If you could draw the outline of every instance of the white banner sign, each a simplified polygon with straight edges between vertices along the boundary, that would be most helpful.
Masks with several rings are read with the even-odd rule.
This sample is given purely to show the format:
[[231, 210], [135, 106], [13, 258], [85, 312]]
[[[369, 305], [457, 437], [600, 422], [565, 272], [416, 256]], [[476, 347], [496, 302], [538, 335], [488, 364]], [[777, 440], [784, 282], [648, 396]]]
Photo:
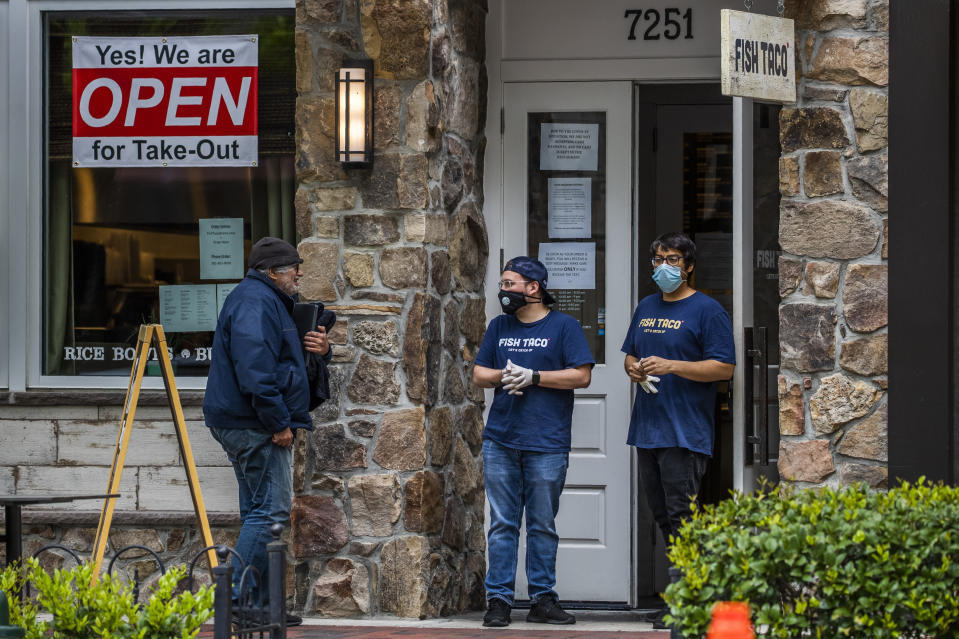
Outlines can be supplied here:
[[255, 166], [257, 162], [257, 109], [258, 37], [254, 35], [221, 36], [109, 38], [103, 37], [73, 37], [73, 159], [75, 167], [106, 166]]
[[796, 102], [795, 33], [793, 20], [747, 12], [724, 9], [721, 13], [721, 82], [723, 95], [747, 97], [784, 103]]

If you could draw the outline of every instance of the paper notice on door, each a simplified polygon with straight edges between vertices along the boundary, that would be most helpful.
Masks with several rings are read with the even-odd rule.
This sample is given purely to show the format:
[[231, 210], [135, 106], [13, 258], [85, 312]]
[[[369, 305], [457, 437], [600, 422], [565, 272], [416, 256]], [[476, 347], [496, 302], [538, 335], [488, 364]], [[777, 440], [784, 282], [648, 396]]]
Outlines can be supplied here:
[[212, 284], [204, 285], [179, 285], [159, 287], [160, 320], [166, 332], [191, 332], [214, 331], [216, 327], [217, 311], [216, 285]]
[[217, 284], [216, 288], [217, 318], [221, 312], [227, 296], [239, 283], [222, 284]]
[[550, 238], [589, 238], [591, 234], [591, 178], [548, 178], [548, 232]]
[[569, 289], [591, 290], [595, 288], [595, 242], [558, 242], [556, 243], [539, 243], [538, 259], [546, 266], [548, 273], [548, 280], [547, 289], [554, 289], [558, 290]]
[[243, 218], [206, 218], [199, 221], [200, 278], [205, 280], [212, 279], [238, 279], [244, 277], [243, 242]]
[[585, 171], [596, 171], [598, 167], [599, 124], [563, 123], [542, 123], [540, 143], [540, 170]]

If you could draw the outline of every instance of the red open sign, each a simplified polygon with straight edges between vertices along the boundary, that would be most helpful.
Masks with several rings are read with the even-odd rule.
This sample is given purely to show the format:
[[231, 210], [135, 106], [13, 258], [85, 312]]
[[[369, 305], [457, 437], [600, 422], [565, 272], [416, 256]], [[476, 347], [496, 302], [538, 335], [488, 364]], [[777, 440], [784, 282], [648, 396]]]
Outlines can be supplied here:
[[149, 136], [256, 135], [257, 119], [256, 67], [167, 67], [163, 68], [119, 68], [101, 69], [81, 68], [73, 70], [73, 133], [74, 137], [111, 136]]
[[111, 38], [73, 36], [73, 163], [74, 167], [106, 166], [256, 166], [258, 159], [257, 123], [258, 37], [254, 35]]

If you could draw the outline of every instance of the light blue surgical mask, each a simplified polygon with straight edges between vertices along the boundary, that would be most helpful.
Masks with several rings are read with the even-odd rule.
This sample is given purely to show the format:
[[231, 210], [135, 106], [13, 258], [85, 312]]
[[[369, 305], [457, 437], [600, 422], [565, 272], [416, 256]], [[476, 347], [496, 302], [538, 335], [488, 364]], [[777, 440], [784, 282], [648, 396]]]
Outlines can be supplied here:
[[664, 263], [655, 269], [653, 273], [652, 278], [662, 291], [666, 293], [671, 293], [678, 289], [683, 282], [682, 272], [680, 267], [671, 265]]

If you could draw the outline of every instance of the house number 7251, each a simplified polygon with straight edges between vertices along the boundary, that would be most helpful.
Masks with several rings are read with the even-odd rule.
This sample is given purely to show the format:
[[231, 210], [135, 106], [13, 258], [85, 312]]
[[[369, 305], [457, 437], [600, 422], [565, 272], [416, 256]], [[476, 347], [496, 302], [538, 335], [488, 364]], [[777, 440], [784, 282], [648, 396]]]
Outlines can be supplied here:
[[687, 8], [683, 14], [682, 9], [670, 7], [663, 10], [653, 8], [647, 9], [626, 9], [624, 18], [633, 17], [629, 31], [628, 40], [637, 40], [637, 27], [641, 18], [647, 24], [642, 36], [642, 40], [658, 40], [664, 37], [669, 40], [677, 40], [681, 35], [685, 23], [685, 34], [684, 39], [692, 39], [692, 8]]

